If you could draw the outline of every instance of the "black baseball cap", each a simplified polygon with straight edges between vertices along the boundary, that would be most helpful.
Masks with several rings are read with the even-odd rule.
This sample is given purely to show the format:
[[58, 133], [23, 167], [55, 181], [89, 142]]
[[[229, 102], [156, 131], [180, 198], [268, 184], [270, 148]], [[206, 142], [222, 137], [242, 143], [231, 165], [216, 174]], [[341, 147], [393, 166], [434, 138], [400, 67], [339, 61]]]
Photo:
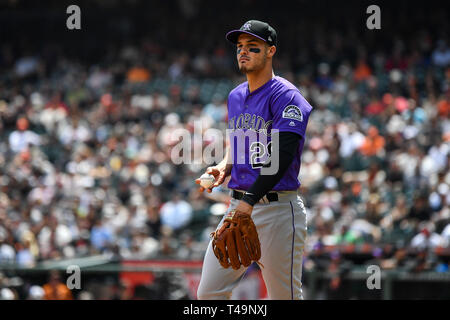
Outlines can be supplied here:
[[270, 45], [276, 45], [277, 39], [277, 34], [274, 28], [269, 25], [268, 23], [257, 20], [249, 20], [238, 30], [232, 30], [226, 34], [226, 39], [236, 45], [238, 38], [240, 34], [244, 33], [252, 35], [264, 41]]

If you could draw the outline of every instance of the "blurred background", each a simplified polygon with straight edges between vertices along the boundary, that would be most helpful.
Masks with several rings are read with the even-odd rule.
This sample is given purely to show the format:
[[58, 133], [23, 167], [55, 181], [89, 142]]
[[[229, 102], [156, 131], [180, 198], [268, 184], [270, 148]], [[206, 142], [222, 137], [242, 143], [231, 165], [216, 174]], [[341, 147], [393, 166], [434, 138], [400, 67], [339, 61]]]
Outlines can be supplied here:
[[[309, 122], [300, 175], [302, 196], [308, 212], [308, 237], [303, 266], [304, 298], [310, 299], [450, 299], [450, 59], [449, 10], [439, 1], [411, 2], [324, 1], [209, 1], [203, 0], [147, 1], [133, 0], [45, 1], [0, 0], [0, 299], [195, 299], [203, 257], [210, 236], [229, 203], [226, 185], [209, 195], [200, 194], [194, 182], [208, 164], [176, 165], [170, 159], [171, 150], [178, 141], [170, 135], [178, 127], [194, 132], [194, 121], [201, 121], [204, 129], [213, 128], [225, 131], [227, 122], [226, 98], [231, 89], [246, 79], [237, 70], [234, 47], [225, 40], [225, 33], [251, 19], [267, 20], [278, 32], [279, 44], [274, 63], [275, 73], [294, 83], [314, 108]], [[261, 299], [267, 296], [257, 265], [251, 267], [233, 295], [233, 299]], [[381, 9], [381, 30], [368, 30], [366, 25], [368, 5], [377, 3]], [[73, 3], [81, 8], [81, 30], [66, 29], [67, 7]], [[366, 284], [370, 264], [381, 267], [381, 289], [369, 290]], [[70, 290], [66, 285], [69, 265], [81, 267], [81, 287]], [[192, 138], [204, 148], [212, 142], [198, 134]]]

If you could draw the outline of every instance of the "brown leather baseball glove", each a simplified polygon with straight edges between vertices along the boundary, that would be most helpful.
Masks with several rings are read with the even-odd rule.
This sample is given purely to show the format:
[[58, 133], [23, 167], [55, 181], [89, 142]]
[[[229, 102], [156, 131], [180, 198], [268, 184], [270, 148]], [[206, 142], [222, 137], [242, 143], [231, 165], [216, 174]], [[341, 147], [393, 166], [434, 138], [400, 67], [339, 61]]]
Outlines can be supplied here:
[[250, 215], [242, 213], [236, 213], [235, 210], [231, 210], [227, 215], [221, 228], [211, 234], [212, 238], [212, 246], [214, 253], [222, 266], [227, 269], [230, 265], [236, 270], [242, 265], [247, 267], [254, 261], [258, 262], [261, 256], [261, 247], [256, 227]]

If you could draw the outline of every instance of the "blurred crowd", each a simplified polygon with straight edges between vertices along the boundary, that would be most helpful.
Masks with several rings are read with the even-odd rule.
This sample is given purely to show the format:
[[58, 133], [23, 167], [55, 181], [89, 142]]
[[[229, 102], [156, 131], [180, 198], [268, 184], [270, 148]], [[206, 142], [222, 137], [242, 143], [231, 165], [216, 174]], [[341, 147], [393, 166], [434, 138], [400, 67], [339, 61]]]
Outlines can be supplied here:
[[[87, 62], [65, 55], [62, 47], [53, 42], [36, 49], [5, 42], [0, 45], [0, 249], [0, 263], [32, 267], [45, 260], [83, 257], [100, 254], [120, 259], [141, 259], [164, 258], [201, 260], [212, 230], [224, 212], [229, 199], [225, 186], [210, 195], [199, 194], [194, 181], [208, 165], [204, 163], [174, 164], [170, 157], [178, 141], [171, 133], [183, 127], [193, 134], [193, 146], [206, 147], [211, 141], [194, 132], [194, 122], [202, 123], [204, 134], [210, 127], [225, 131], [227, 122], [226, 98], [230, 90], [245, 79], [237, 73], [233, 49], [224, 42], [225, 29], [219, 26], [208, 29], [207, 38], [199, 37], [203, 24], [194, 25], [192, 34], [179, 31], [176, 36], [207, 43], [203, 48], [184, 50], [177, 44], [167, 46], [161, 39], [171, 31], [163, 21], [161, 29], [119, 46], [112, 43], [98, 63]], [[275, 73], [294, 83], [314, 108], [310, 118], [300, 174], [300, 191], [308, 210], [308, 239], [305, 263], [306, 270], [334, 268], [341, 255], [337, 250], [320, 259], [325, 247], [370, 244], [373, 250], [368, 261], [377, 258], [385, 269], [448, 271], [448, 260], [442, 260], [435, 250], [450, 248], [450, 51], [447, 24], [441, 19], [441, 34], [418, 28], [412, 35], [395, 34], [383, 43], [388, 45], [373, 51], [373, 41], [365, 45], [364, 36], [353, 33], [351, 28], [329, 32], [317, 25], [310, 35], [316, 41], [283, 43], [275, 60]], [[279, 28], [279, 34], [301, 32], [300, 28]], [[414, 253], [410, 265], [402, 262], [411, 249]]]

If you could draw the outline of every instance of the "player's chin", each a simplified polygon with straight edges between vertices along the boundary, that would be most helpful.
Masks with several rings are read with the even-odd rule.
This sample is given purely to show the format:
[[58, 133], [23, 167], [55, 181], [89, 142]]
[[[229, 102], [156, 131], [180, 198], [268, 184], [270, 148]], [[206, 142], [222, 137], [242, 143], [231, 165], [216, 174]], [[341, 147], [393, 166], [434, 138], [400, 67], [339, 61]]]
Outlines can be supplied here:
[[239, 64], [239, 68], [240, 72], [245, 74], [246, 73], [250, 72], [251, 70], [251, 68], [250, 68], [244, 64]]

